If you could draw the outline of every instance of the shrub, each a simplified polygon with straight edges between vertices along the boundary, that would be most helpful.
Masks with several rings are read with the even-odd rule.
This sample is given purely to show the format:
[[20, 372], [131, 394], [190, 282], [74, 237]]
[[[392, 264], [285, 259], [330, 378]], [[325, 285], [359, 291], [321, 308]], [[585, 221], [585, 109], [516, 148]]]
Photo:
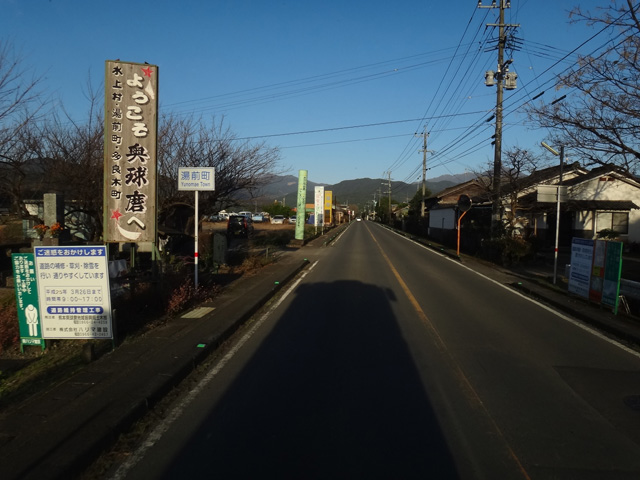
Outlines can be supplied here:
[[616, 239], [619, 237], [619, 233], [615, 231], [612, 229], [604, 229], [597, 232], [597, 237], [601, 239], [606, 239], [611, 240]]
[[3, 301], [0, 305], [0, 353], [4, 352], [8, 348], [12, 347], [18, 343], [20, 338], [19, 326], [15, 297], [11, 295], [12, 296], [7, 296], [7, 300]]
[[176, 288], [170, 293], [167, 304], [166, 311], [169, 316], [175, 316], [197, 302], [202, 302], [207, 300], [218, 292], [218, 289], [214, 287], [208, 289], [204, 286], [199, 286], [197, 289], [194, 284], [189, 281]]
[[519, 237], [512, 237], [504, 236], [494, 239], [484, 240], [482, 246], [483, 256], [488, 259], [494, 262], [500, 262], [504, 265], [511, 265], [520, 262], [523, 258], [531, 253], [532, 249], [532, 245], [525, 240]]
[[170, 295], [167, 306], [167, 313], [172, 316], [174, 316], [185, 308], [194, 298], [196, 289], [191, 283], [186, 283], [173, 290]]

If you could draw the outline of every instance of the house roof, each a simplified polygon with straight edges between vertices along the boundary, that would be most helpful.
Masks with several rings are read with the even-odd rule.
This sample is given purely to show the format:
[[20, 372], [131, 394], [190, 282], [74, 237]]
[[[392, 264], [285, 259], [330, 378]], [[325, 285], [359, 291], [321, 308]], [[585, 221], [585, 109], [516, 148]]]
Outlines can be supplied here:
[[[519, 180], [517, 188], [519, 191], [523, 191], [541, 184], [554, 184], [559, 180], [560, 174], [560, 165], [554, 166], [538, 170]], [[589, 173], [588, 171], [581, 167], [578, 162], [574, 162], [574, 163], [563, 166], [563, 176], [565, 179], [562, 184], [567, 184], [569, 178], [570, 179], [580, 178]], [[510, 187], [509, 185], [503, 185], [503, 189], [504, 193], [507, 193]]]
[[473, 202], [486, 200], [490, 195], [486, 187], [477, 179], [473, 179], [466, 182], [449, 187], [439, 192], [435, 195], [426, 200], [429, 205], [434, 205], [438, 203], [446, 203], [448, 204], [457, 203], [459, 196], [464, 194], [469, 196]]
[[[614, 179], [629, 183], [640, 189], [640, 181], [627, 172], [613, 165], [606, 165], [590, 170], [583, 169], [577, 162], [563, 167], [563, 186], [572, 187], [599, 178], [605, 180]], [[518, 201], [520, 208], [533, 208], [541, 210], [545, 210], [556, 202], [537, 202], [537, 187], [541, 185], [557, 185], [560, 175], [560, 165], [537, 171], [519, 181], [517, 189], [522, 193]], [[456, 204], [460, 194], [470, 195], [475, 206], [490, 204], [490, 194], [478, 179], [474, 179], [445, 189], [426, 201], [429, 209], [448, 208]], [[583, 200], [571, 200], [562, 202], [562, 208], [576, 211], [581, 210], [624, 210], [640, 209], [632, 200], [603, 200], [585, 199]], [[503, 196], [513, 186], [503, 185]]]
[[605, 165], [600, 167], [592, 169], [592, 170], [582, 175], [563, 181], [563, 185], [570, 186], [574, 186], [587, 181], [600, 177], [614, 177], [640, 187], [640, 184], [636, 178], [632, 175], [618, 167], [611, 165]]

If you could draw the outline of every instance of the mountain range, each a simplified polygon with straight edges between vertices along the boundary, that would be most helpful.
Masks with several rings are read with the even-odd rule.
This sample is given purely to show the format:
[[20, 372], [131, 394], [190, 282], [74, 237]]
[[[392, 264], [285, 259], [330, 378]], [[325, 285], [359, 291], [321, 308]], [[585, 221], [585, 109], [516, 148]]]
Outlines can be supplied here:
[[[325, 191], [329, 190], [333, 192], [334, 201], [340, 204], [356, 205], [362, 208], [374, 200], [378, 201], [381, 196], [387, 196], [389, 191], [389, 181], [383, 178], [372, 179], [367, 177], [358, 179], [345, 180], [333, 185], [318, 183], [307, 180], [307, 198], [306, 203], [314, 203], [314, 186], [325, 186]], [[297, 193], [298, 177], [291, 175], [273, 175], [268, 182], [254, 197], [250, 202], [263, 205], [277, 201], [282, 202], [293, 207], [297, 201]], [[447, 188], [469, 180], [474, 177], [471, 173], [452, 175], [446, 175], [426, 180], [427, 191], [433, 195]], [[391, 194], [392, 202], [397, 203], [408, 202], [421, 187], [421, 181], [410, 184], [404, 182], [391, 180]]]

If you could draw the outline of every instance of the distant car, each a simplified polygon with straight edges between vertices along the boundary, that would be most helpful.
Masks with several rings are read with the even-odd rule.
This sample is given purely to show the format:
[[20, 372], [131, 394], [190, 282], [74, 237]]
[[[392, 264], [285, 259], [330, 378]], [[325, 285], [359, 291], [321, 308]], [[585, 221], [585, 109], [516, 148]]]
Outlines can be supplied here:
[[216, 222], [220, 220], [220, 219], [219, 215], [215, 214], [208, 216], [208, 221], [212, 222]]
[[362, 218], [358, 217], [357, 216], [356, 221], [362, 221]]
[[260, 223], [264, 221], [264, 218], [262, 214], [258, 213], [253, 213], [255, 214], [252, 214], [251, 218], [253, 222], [256, 222]]
[[289, 218], [289, 222], [292, 223], [296, 223], [296, 216], [294, 216], [296, 215], [292, 216]]
[[238, 213], [238, 215], [250, 218], [252, 217], [252, 212], [248, 211], [242, 211]]
[[252, 219], [244, 216], [238, 215], [236, 216], [230, 216], [227, 223], [227, 235], [230, 237], [242, 237], [247, 238], [253, 233], [254, 229]]
[[271, 218], [270, 220], [271, 224], [284, 224], [284, 216], [282, 215], [276, 215], [272, 217]]

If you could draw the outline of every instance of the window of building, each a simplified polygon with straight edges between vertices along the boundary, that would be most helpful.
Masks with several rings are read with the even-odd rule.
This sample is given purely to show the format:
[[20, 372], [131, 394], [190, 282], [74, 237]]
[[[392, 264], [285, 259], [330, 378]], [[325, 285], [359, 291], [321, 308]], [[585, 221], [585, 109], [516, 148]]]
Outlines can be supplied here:
[[629, 212], [597, 212], [597, 230], [600, 231], [606, 229], [610, 229], [621, 234], [628, 234], [629, 216]]

